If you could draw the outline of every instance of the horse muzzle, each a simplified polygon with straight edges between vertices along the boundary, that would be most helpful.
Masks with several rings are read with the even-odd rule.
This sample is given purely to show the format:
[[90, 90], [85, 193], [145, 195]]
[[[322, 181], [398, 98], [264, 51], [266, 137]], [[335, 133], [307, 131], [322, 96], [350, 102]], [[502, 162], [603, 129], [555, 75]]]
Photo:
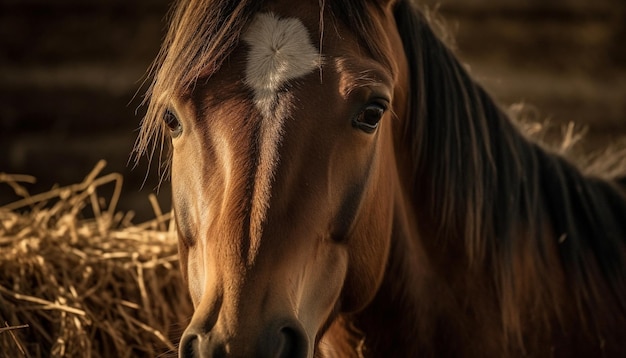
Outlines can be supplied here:
[[191, 324], [185, 331], [180, 341], [179, 354], [180, 358], [223, 358], [227, 357], [240, 358], [306, 358], [313, 355], [309, 351], [309, 342], [306, 334], [300, 323], [294, 319], [280, 321], [280, 323], [268, 325], [256, 338], [246, 340], [235, 337], [227, 340], [215, 331], [203, 332], [203, 328]]

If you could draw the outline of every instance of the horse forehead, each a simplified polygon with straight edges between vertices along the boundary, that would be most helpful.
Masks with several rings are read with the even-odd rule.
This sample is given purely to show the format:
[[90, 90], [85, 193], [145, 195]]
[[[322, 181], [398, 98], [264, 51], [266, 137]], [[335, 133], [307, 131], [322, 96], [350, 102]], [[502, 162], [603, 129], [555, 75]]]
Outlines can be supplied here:
[[278, 93], [285, 84], [292, 80], [302, 77], [313, 71], [321, 65], [321, 53], [312, 43], [310, 33], [300, 19], [292, 17], [281, 17], [271, 12], [264, 12], [256, 15], [249, 27], [243, 35], [243, 40], [248, 46], [244, 83], [254, 91], [254, 102], [264, 117], [269, 117], [276, 104]]

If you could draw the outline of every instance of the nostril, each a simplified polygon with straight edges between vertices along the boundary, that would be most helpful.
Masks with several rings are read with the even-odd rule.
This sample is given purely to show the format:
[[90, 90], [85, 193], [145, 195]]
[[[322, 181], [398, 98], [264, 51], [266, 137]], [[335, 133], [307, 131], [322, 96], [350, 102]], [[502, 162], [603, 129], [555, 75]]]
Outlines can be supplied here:
[[289, 321], [287, 325], [283, 320], [282, 324], [272, 325], [266, 328], [260, 338], [258, 350], [259, 357], [268, 358], [303, 358], [307, 357], [308, 349], [308, 343], [306, 334], [297, 321]]
[[198, 333], [198, 331], [192, 330], [187, 330], [182, 337], [179, 346], [179, 358], [199, 358], [203, 357], [224, 358], [228, 356], [225, 344], [210, 333]]
[[277, 358], [299, 358], [307, 356], [307, 344], [306, 337], [302, 331], [298, 329], [290, 327], [283, 327], [280, 331], [280, 341], [279, 348], [276, 355]]
[[184, 358], [192, 358], [198, 356], [198, 351], [199, 351], [198, 347], [199, 343], [198, 335], [194, 333], [185, 333], [182, 337], [180, 342], [179, 349], [179, 357]]

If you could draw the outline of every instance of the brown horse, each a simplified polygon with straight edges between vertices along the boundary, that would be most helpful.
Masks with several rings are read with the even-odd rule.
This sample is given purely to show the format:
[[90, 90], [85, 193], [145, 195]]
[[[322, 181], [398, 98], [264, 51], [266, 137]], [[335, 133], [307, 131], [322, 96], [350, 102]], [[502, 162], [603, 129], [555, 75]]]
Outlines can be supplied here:
[[423, 14], [407, 0], [269, 0], [182, 0], [177, 3], [149, 93], [149, 107], [138, 142], [138, 153], [158, 151], [163, 139], [171, 144], [171, 174], [181, 265], [196, 310], [180, 342], [181, 357], [407, 357], [626, 356], [626, 195], [615, 183], [585, 176], [565, 161], [526, 139], [431, 30]]

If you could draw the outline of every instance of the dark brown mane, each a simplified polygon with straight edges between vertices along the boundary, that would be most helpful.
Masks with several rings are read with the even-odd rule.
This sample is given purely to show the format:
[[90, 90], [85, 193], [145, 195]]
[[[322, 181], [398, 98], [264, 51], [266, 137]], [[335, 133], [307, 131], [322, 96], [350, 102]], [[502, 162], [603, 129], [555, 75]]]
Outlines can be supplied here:
[[[401, 1], [396, 10], [396, 18], [412, 70], [411, 79], [411, 117], [406, 123], [405, 134], [414, 160], [413, 179], [416, 200], [431, 204], [432, 218], [444, 240], [464, 240], [468, 268], [487, 264], [493, 273], [493, 285], [499, 294], [504, 328], [520, 338], [524, 325], [524, 314], [563, 314], [554, 304], [561, 293], [551, 286], [550, 272], [556, 267], [564, 267], [565, 281], [578, 305], [580, 314], [587, 319], [599, 314], [605, 319], [612, 317], [626, 317], [626, 279], [624, 251], [626, 240], [626, 196], [612, 183], [583, 176], [580, 171], [561, 158], [545, 151], [525, 138], [484, 90], [474, 82], [452, 53], [433, 33], [426, 19], [409, 1]], [[522, 308], [538, 305], [549, 312], [523, 312]], [[549, 254], [556, 247], [558, 253], [555, 258]]]

